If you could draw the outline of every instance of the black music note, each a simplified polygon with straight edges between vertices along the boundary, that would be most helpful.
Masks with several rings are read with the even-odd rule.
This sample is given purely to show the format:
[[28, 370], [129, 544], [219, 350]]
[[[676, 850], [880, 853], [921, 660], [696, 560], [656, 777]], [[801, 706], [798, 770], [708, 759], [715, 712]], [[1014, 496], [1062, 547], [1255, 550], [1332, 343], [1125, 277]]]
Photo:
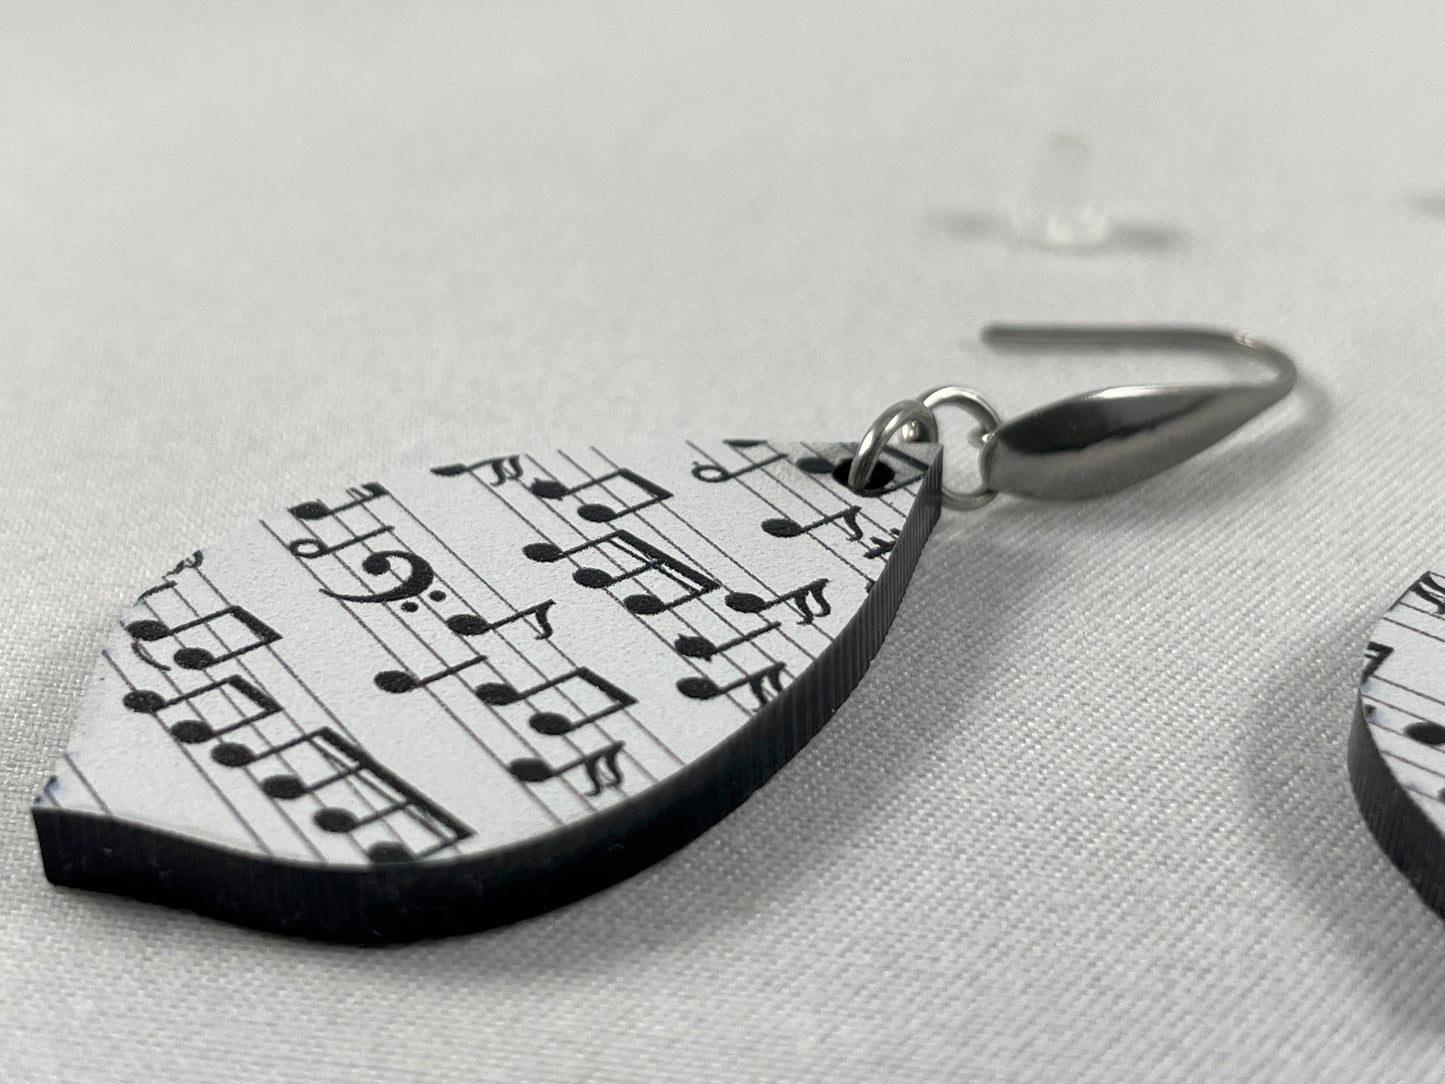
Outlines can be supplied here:
[[794, 465], [806, 473], [813, 474], [829, 474], [836, 468], [834, 462], [830, 459], [819, 456], [806, 456], [798, 459]]
[[809, 533], [818, 528], [841, 520], [851, 541], [861, 541], [862, 531], [857, 520], [862, 510], [860, 506], [854, 505], [833, 514], [825, 516], [808, 525], [802, 525], [789, 518], [776, 518], [763, 521], [761, 527], [766, 533], [779, 538], [793, 538]]
[[380, 576], [392, 571], [391, 560], [403, 561], [407, 566], [407, 573], [396, 587], [379, 593], [363, 595], [349, 595], [335, 592], [323, 587], [319, 592], [343, 602], [368, 603], [386, 603], [412, 598], [424, 593], [434, 581], [435, 573], [429, 563], [418, 555], [405, 551], [388, 550], [371, 553], [362, 562], [361, 569], [369, 575]]
[[[329, 833], [342, 834], [350, 833], [366, 825], [380, 821], [393, 814], [408, 809], [412, 803], [404, 799], [360, 816], [349, 810], [339, 807], [324, 807], [313, 814], [313, 823], [320, 829]], [[389, 853], [388, 860], [398, 860]]]
[[579, 680], [599, 691], [611, 701], [607, 708], [574, 720], [555, 712], [540, 712], [533, 715], [528, 723], [537, 732], [553, 736], [564, 735], [636, 704], [636, 699], [617, 686], [584, 667], [521, 691], [506, 683], [492, 683], [479, 686], [474, 690], [479, 699], [490, 705], [501, 706], [517, 703], [573, 680]]
[[[211, 759], [222, 766], [237, 768], [246, 767], [263, 760], [282, 755], [296, 747], [312, 745], [322, 731], [318, 730], [294, 738], [277, 745], [268, 745], [264, 752], [256, 753], [250, 747], [238, 742], [223, 742], [212, 748]], [[262, 782], [262, 791], [274, 798], [295, 798], [308, 791], [299, 788], [293, 793], [287, 792], [286, 784], [280, 786], [282, 793], [273, 793], [273, 788], [266, 785], [271, 781], [267, 780]], [[295, 780], [296, 786], [300, 786], [299, 780]]]
[[499, 487], [509, 480], [520, 480], [523, 472], [519, 455], [514, 454], [483, 459], [470, 464], [453, 464], [432, 468], [432, 474], [444, 477], [453, 477], [465, 474], [473, 474], [480, 469], [489, 468], [493, 471], [494, 479], [490, 484], [494, 487]]
[[[785, 453], [777, 453], [769, 458], [749, 463], [731, 472], [719, 464], [695, 462], [691, 469], [692, 476], [700, 481], [714, 483], [729, 481], [787, 458]], [[749, 447], [758, 442], [749, 442], [741, 446]]]
[[552, 542], [535, 542], [526, 544], [523, 548], [523, 554], [530, 560], [540, 563], [553, 563], [576, 555], [613, 540], [625, 532], [614, 531], [598, 539], [591, 539], [564, 550]]
[[287, 548], [296, 557], [309, 560], [333, 554], [350, 546], [363, 542], [380, 535], [394, 531], [393, 526], [381, 526], [369, 532], [355, 536], [336, 544], [328, 544], [317, 538], [299, 538], [288, 543]]
[[702, 636], [681, 636], [674, 642], [674, 648], [679, 655], [709, 661], [718, 654], [724, 654], [733, 648], [749, 642], [765, 634], [781, 627], [778, 622], [771, 622], [766, 625], [721, 644], [716, 644]]
[[168, 699], [155, 691], [138, 689], [126, 693], [122, 700], [123, 706], [133, 712], [157, 715], [164, 709], [187, 703], [207, 693], [225, 688], [233, 690], [256, 706], [258, 711], [235, 722], [219, 728], [198, 720], [181, 721], [169, 727], [169, 731], [176, 740], [185, 744], [192, 744], [208, 741], [265, 719], [282, 711], [281, 705], [258, 687], [245, 679], [237, 676], [231, 676]]
[[251, 634], [253, 641], [242, 646], [218, 653], [200, 647], [180, 647], [172, 656], [174, 664], [185, 670], [200, 670], [237, 657], [281, 640], [281, 634], [240, 606], [230, 606], [213, 613], [173, 626], [158, 620], [144, 619], [128, 623], [123, 627], [133, 638], [133, 649], [138, 656], [151, 665], [164, 670], [170, 668], [156, 662], [140, 647], [141, 643], [153, 643], [199, 627], [214, 632], [212, 624], [228, 617], [233, 618]]
[[608, 474], [571, 487], [567, 487], [557, 480], [540, 479], [533, 482], [530, 489], [537, 497], [548, 500], [558, 500], [619, 478], [631, 483], [647, 494], [649, 499], [617, 509], [602, 504], [586, 503], [579, 507], [578, 515], [585, 520], [596, 523], [607, 522], [625, 515], [631, 514], [660, 503], [673, 497], [671, 492], [626, 468], [620, 468]]
[[1436, 616], [1445, 615], [1445, 584], [1432, 573], [1427, 572], [1408, 589], [1407, 594], [1415, 594], [1434, 606]]
[[380, 497], [387, 495], [387, 490], [378, 483], [370, 482], [356, 488], [348, 488], [347, 495], [353, 499], [348, 503], [332, 507], [318, 500], [304, 502], [288, 509], [291, 514], [297, 518], [306, 521], [319, 520], [365, 504]]
[[514, 622], [531, 618], [535, 620], [539, 629], [536, 639], [549, 639], [554, 631], [548, 619], [548, 613], [555, 604], [555, 600], [550, 599], [524, 610], [518, 611], [503, 619], [496, 621], [489, 621], [475, 614], [458, 614], [446, 618], [445, 623], [449, 629], [458, 635], [465, 637], [477, 636], [490, 632]]
[[718, 583], [709, 576], [626, 530], [618, 529], [600, 538], [590, 540], [565, 550], [550, 542], [529, 543], [523, 549], [524, 556], [539, 563], [552, 563], [607, 544], [612, 544], [629, 551], [642, 562], [630, 571], [616, 573], [592, 567], [581, 567], [574, 572], [573, 578], [579, 585], [594, 589], [604, 589], [655, 570], [685, 589], [681, 596], [667, 603], [648, 591], [627, 596], [623, 602], [628, 611], [639, 616], [651, 616], [672, 610], [717, 588]]
[[380, 842], [368, 849], [367, 854], [374, 862], [410, 861], [452, 845], [474, 834], [469, 828], [329, 727], [323, 727], [257, 752], [239, 742], [223, 742], [212, 749], [211, 759], [222, 766], [236, 768], [249, 767], [303, 747], [317, 753], [331, 774], [306, 782], [292, 768], [266, 777], [259, 783], [261, 791], [273, 800], [287, 802], [322, 791], [348, 779], [359, 778], [378, 794], [395, 794], [390, 804], [361, 817], [335, 805], [322, 808], [313, 817], [313, 821], [323, 832], [344, 833], [402, 811], [438, 841], [435, 845], [415, 855], [396, 842]]
[[486, 656], [479, 656], [424, 677], [420, 677], [405, 671], [385, 671], [377, 673], [374, 678], [375, 685], [384, 691], [395, 694], [405, 693], [431, 684], [446, 677], [457, 674], [479, 663], [486, 661]]
[[717, 587], [717, 583], [710, 583], [685, 591], [677, 597], [665, 602], [654, 594], [641, 594], [627, 596], [624, 600], [624, 605], [629, 612], [637, 616], [654, 616], [674, 610], [707, 594]]
[[1366, 662], [1361, 675], [1361, 681], [1373, 676], [1380, 666], [1393, 652], [1394, 648], [1390, 646], [1371, 641], [1367, 645], [1365, 652]]
[[[789, 603], [796, 607], [801, 617], [800, 624], [805, 625], [813, 624], [816, 618], [827, 616], [833, 611], [825, 597], [824, 589], [829, 581], [824, 577], [772, 599], [766, 600], [755, 594], [744, 592], [729, 593], [725, 599], [726, 605], [735, 611], [752, 614], [759, 613], [783, 603]], [[812, 602], [818, 606], [816, 614], [812, 608]]]
[[[257, 753], [238, 741], [222, 741], [211, 748], [211, 759], [223, 767], [248, 767], [268, 757], [279, 756], [298, 746], [304, 746], [313, 740], [317, 731], [280, 743], [278, 747], [268, 743], [264, 753]], [[276, 797], [262, 782], [262, 790], [272, 798]], [[291, 798], [301, 795], [306, 791], [298, 791]]]
[[619, 741], [592, 753], [586, 754], [564, 764], [552, 766], [537, 758], [521, 758], [510, 763], [509, 770], [518, 781], [529, 784], [535, 784], [559, 777], [578, 767], [584, 768], [593, 789], [587, 793], [590, 798], [599, 795], [605, 787], [610, 788], [619, 787], [623, 780], [622, 773], [617, 762], [620, 753], [624, 747], [624, 743]]
[[768, 703], [768, 694], [765, 686], [770, 686], [775, 694], [782, 691], [781, 675], [786, 668], [786, 663], [778, 662], [764, 669], [745, 676], [725, 686], [720, 686], [710, 678], [703, 676], [692, 676], [681, 679], [677, 682], [678, 691], [691, 699], [706, 700], [715, 699], [745, 686], [756, 696], [760, 707]]
[[889, 537], [872, 536], [869, 540], [873, 545], [864, 552], [864, 559], [873, 559], [883, 557], [892, 552], [895, 547], [900, 536], [900, 530], [892, 527], [889, 532]]

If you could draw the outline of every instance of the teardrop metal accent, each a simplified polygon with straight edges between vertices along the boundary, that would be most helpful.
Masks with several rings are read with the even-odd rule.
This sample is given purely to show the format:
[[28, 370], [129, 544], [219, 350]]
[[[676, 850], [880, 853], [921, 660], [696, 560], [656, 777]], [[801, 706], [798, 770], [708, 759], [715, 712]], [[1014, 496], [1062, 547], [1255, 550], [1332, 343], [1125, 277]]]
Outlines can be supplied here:
[[998, 492], [1043, 500], [1069, 500], [1102, 496], [1130, 486], [1196, 455], [1287, 395], [1298, 379], [1294, 364], [1283, 351], [1244, 334], [1214, 329], [1134, 326], [1077, 327], [989, 325], [981, 334], [989, 345], [1023, 348], [1140, 349], [1155, 348], [1241, 354], [1270, 364], [1276, 378], [1264, 384], [1118, 386], [1064, 399], [1007, 421], [988, 439], [980, 463], [989, 485]]

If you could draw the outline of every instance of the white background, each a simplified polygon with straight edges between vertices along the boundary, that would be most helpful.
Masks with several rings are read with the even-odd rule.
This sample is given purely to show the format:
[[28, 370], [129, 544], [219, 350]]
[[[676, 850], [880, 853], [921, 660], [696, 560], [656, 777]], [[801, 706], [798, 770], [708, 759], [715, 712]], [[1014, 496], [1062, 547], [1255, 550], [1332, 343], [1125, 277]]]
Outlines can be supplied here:
[[[1109, 3], [630, 3], [141, 5], [0, 9], [0, 968], [0, 1051], [7, 1080], [1355, 1080], [1430, 1080], [1445, 1057], [1445, 930], [1382, 856], [1356, 814], [1343, 766], [1361, 650], [1374, 617], [1441, 551], [1442, 263], [1445, 259], [1445, 9], [1434, 3]], [[1007, 501], [941, 522], [874, 670], [820, 738], [742, 809], [677, 856], [600, 896], [509, 930], [377, 952], [285, 940], [122, 899], [50, 888], [43, 879], [28, 817], [119, 605], [180, 555], [266, 510], [380, 474], [391, 460], [606, 442], [622, 432], [850, 439], [888, 402], [946, 380], [978, 385], [1009, 413], [1103, 382], [1242, 375], [1242, 365], [1187, 357], [999, 357], [976, 345], [977, 325], [998, 319], [1187, 321], [1249, 328], [1293, 350], [1307, 378], [1298, 396], [1210, 454], [1133, 491], [1075, 507]], [[996, 214], [1017, 193], [1042, 135], [1074, 129], [1096, 148], [1098, 198], [1124, 225], [1116, 244], [1095, 254], [1042, 253], [1011, 241]]]

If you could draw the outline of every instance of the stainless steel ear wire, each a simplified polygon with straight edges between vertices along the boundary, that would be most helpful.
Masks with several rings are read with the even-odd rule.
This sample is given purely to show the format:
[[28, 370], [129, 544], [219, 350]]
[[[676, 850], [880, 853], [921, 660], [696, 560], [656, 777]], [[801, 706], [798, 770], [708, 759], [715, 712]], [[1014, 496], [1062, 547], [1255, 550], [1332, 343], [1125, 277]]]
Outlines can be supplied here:
[[1207, 328], [1139, 325], [1070, 326], [989, 324], [981, 330], [981, 340], [994, 347], [1020, 349], [1167, 349], [1243, 355], [1267, 363], [1274, 376], [1264, 383], [1115, 386], [1069, 397], [1003, 422], [982, 396], [956, 385], [937, 388], [886, 409], [864, 435], [848, 475], [849, 488], [863, 492], [889, 440], [937, 442], [935, 409], [955, 405], [970, 413], [979, 426], [981, 486], [966, 493], [943, 487], [944, 506], [964, 510], [981, 507], [1000, 493], [1043, 500], [1072, 500], [1105, 495], [1130, 486], [1194, 456], [1286, 396], [1296, 383], [1297, 369], [1288, 354], [1247, 334]]

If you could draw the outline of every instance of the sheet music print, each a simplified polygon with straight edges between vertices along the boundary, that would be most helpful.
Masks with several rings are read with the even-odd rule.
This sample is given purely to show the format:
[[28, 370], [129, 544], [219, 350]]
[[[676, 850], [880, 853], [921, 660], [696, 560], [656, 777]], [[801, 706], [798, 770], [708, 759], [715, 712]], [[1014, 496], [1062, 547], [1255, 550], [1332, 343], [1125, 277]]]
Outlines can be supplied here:
[[900, 537], [934, 452], [926, 446], [890, 450], [874, 491], [854, 495], [843, 483], [851, 446], [754, 441], [680, 442], [643, 455], [612, 456], [603, 451], [486, 454], [306, 496], [247, 533], [186, 558], [138, 598], [108, 649], [74, 741], [37, 804], [119, 818], [254, 854], [339, 867], [455, 860], [541, 837], [624, 804], [698, 760], [787, 693], [862, 607]]
[[467, 827], [367, 753], [333, 723], [323, 703], [292, 674], [284, 658], [284, 635], [249, 610], [230, 604], [197, 562], [171, 570], [165, 590], [144, 592], [123, 628], [129, 648], [106, 650], [100, 688], [128, 714], [126, 736], [148, 750], [146, 764], [87, 762], [82, 742], [66, 759], [42, 799], [65, 807], [65, 794], [75, 792], [79, 807], [107, 813], [137, 810], [153, 785], [169, 802], [188, 797], [194, 812], [210, 814], [217, 837], [279, 857], [341, 863], [406, 861], [443, 852], [471, 834]]

